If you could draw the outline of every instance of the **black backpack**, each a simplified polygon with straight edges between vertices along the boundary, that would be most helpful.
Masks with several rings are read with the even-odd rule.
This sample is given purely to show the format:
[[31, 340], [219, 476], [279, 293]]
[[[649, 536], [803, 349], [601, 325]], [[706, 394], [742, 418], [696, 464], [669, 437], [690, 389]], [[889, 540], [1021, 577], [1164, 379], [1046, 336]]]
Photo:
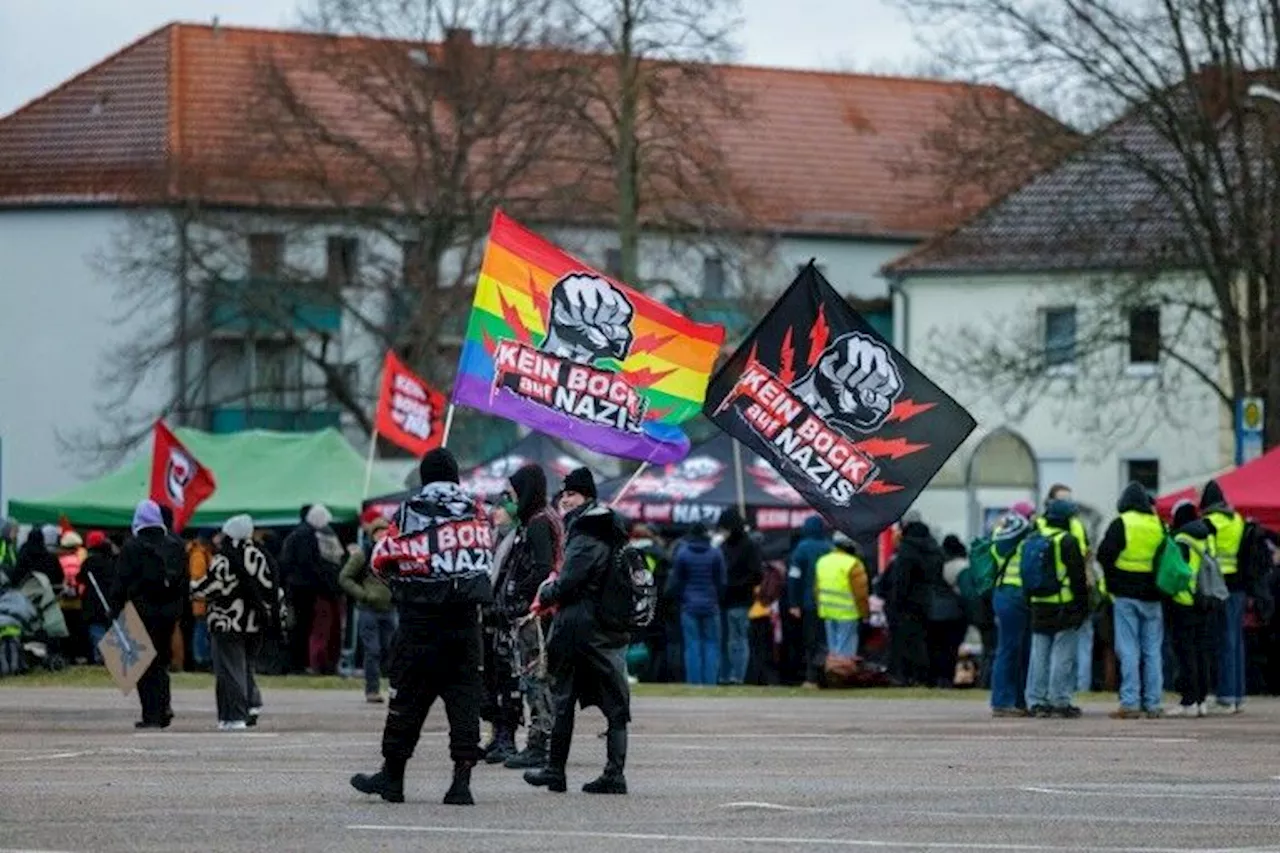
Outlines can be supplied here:
[[602, 579], [598, 612], [601, 625], [608, 630], [620, 632], [633, 632], [646, 627], [652, 622], [658, 601], [657, 588], [653, 572], [644, 554], [628, 544], [613, 550]]

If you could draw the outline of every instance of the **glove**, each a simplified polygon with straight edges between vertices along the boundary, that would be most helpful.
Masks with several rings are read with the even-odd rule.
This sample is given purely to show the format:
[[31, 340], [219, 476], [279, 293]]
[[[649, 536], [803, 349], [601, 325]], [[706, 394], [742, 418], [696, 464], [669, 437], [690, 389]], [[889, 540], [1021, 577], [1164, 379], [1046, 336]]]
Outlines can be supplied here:
[[793, 387], [793, 391], [817, 413], [833, 424], [861, 432], [873, 431], [886, 420], [903, 385], [900, 373], [887, 348], [878, 341], [859, 333], [852, 333], [836, 339], [820, 356], [817, 365]]
[[600, 358], [626, 359], [634, 340], [630, 325], [635, 311], [624, 294], [611, 283], [599, 277], [581, 273], [567, 276], [556, 283], [551, 290], [547, 336], [542, 345], [542, 350], [553, 355], [588, 364]]

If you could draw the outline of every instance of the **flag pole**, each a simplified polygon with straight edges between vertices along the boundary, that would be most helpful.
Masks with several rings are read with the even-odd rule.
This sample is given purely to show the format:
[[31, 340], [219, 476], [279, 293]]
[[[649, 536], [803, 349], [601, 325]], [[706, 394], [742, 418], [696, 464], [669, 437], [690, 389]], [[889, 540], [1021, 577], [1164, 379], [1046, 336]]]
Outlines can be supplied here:
[[623, 485], [615, 495], [610, 503], [611, 509], [616, 506], [630, 489], [638, 478], [646, 471], [649, 464], [648, 461], [643, 461]]
[[739, 512], [744, 522], [746, 521], [746, 512], [745, 489], [741, 449], [741, 445], [737, 440], [733, 440], [733, 449], [735, 472], [737, 499]]
[[378, 433], [376, 422], [371, 432], [370, 443], [367, 458], [364, 485], [362, 497], [368, 498], [371, 484], [373, 465], [376, 452]]
[[447, 408], [445, 418], [442, 440], [440, 445], [442, 448], [447, 447], [454, 416], [455, 405], [451, 402]]

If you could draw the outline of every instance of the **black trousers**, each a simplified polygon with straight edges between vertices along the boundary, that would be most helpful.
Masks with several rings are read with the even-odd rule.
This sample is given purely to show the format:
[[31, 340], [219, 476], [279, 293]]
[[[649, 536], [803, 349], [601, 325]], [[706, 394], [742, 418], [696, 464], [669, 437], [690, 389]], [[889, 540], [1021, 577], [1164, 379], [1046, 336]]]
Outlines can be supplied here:
[[1177, 683], [1181, 696], [1181, 705], [1190, 706], [1205, 702], [1209, 693], [1212, 673], [1216, 654], [1214, 620], [1211, 614], [1192, 607], [1171, 605], [1167, 609], [1172, 621], [1172, 643], [1177, 665]]
[[514, 633], [512, 628], [491, 617], [483, 627], [484, 654], [483, 666], [484, 697], [481, 715], [497, 728], [513, 731], [521, 724], [523, 717], [523, 702], [516, 662]]
[[166, 722], [169, 718], [171, 703], [169, 668], [172, 656], [172, 636], [177, 620], [176, 616], [139, 613], [140, 617], [157, 655], [137, 683], [136, 687], [140, 703], [143, 722], [154, 723]]
[[804, 653], [804, 678], [807, 683], [820, 683], [825, 673], [825, 664], [828, 651], [826, 641], [825, 626], [816, 609], [805, 608], [802, 613]]
[[750, 620], [749, 634], [750, 646], [750, 656], [746, 680], [747, 684], [769, 686], [776, 686], [779, 682], [779, 675], [775, 659], [773, 622], [771, 618], [765, 617]]
[[925, 623], [925, 628], [930, 681], [929, 686], [950, 687], [954, 685], [955, 673], [960, 645], [967, 630], [967, 623], [962, 620], [930, 621]]
[[289, 590], [290, 605], [294, 618], [293, 627], [289, 636], [290, 672], [301, 673], [310, 668], [310, 637], [315, 607], [316, 596], [314, 590], [294, 587]]
[[393, 643], [389, 674], [391, 694], [382, 744], [383, 757], [390, 762], [404, 763], [413, 755], [430, 708], [438, 697], [443, 700], [450, 727], [450, 756], [456, 762], [477, 762], [482, 756], [480, 745], [480, 714], [484, 690], [481, 670], [483, 661], [481, 629], [476, 608], [462, 606], [455, 614], [422, 618], [402, 609], [400, 626]]
[[219, 722], [248, 721], [250, 708], [262, 706], [262, 698], [255, 679], [254, 660], [259, 644], [259, 635], [235, 633], [211, 632], [212, 663], [215, 680], [215, 698]]

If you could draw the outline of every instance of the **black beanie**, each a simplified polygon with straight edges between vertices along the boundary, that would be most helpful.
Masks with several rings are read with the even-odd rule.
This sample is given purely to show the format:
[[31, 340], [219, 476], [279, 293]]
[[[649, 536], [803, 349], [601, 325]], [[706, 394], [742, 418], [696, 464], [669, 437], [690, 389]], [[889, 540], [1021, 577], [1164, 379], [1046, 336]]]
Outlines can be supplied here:
[[577, 493], [590, 500], [598, 499], [594, 477], [589, 469], [584, 467], [573, 470], [564, 478], [563, 491]]
[[444, 448], [437, 448], [427, 453], [421, 461], [419, 468], [421, 482], [423, 486], [437, 482], [448, 482], [456, 484], [460, 481], [458, 464], [452, 453]]

